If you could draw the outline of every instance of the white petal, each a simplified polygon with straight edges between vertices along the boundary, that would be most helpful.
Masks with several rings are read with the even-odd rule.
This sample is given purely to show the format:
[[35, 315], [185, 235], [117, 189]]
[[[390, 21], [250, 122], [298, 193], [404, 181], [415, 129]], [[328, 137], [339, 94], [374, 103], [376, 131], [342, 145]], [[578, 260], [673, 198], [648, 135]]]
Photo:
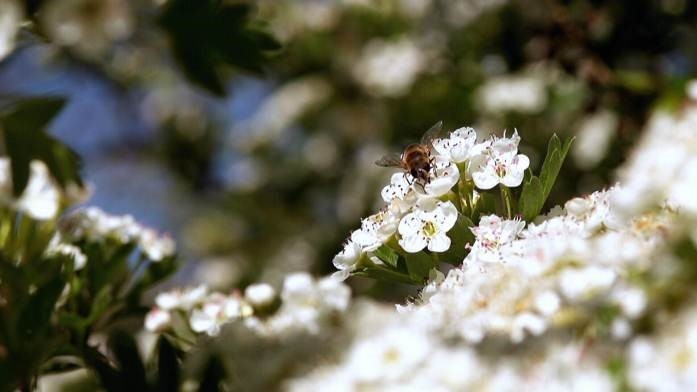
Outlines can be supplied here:
[[398, 229], [400, 235], [405, 236], [410, 236], [415, 234], [421, 231], [423, 224], [421, 217], [416, 213], [413, 212], [408, 214], [403, 217], [399, 224]]
[[215, 323], [214, 319], [204, 311], [196, 309], [192, 313], [189, 322], [191, 329], [195, 332], [199, 333], [207, 331], [213, 328]]
[[428, 249], [433, 252], [444, 252], [448, 250], [450, 246], [451, 242], [450, 238], [443, 232], [440, 232], [430, 238], [428, 245]]
[[449, 231], [455, 224], [457, 220], [458, 214], [457, 209], [453, 203], [449, 201], [440, 203], [439, 208], [440, 219], [439, 220], [439, 229], [445, 232]]
[[524, 176], [524, 170], [512, 170], [508, 169], [504, 177], [500, 180], [503, 185], [510, 188], [520, 186], [523, 180]]
[[437, 139], [432, 142], [432, 144], [438, 154], [442, 156], [447, 158], [450, 157], [450, 139]]
[[485, 190], [494, 188], [499, 183], [499, 179], [494, 170], [491, 166], [487, 165], [480, 170], [476, 170], [472, 172], [472, 178], [476, 186], [481, 189]]
[[412, 253], [416, 253], [424, 249], [427, 245], [427, 239], [423, 235], [418, 234], [400, 238], [399, 243], [402, 248], [407, 252]]

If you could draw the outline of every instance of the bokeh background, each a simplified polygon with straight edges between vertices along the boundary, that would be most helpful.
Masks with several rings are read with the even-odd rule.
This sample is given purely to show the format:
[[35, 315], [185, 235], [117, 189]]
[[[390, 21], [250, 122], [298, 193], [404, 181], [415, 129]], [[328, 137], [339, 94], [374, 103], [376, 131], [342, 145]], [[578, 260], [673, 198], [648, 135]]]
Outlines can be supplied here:
[[[166, 0], [0, 0], [0, 99], [38, 95], [67, 96], [68, 104], [51, 125], [51, 133], [78, 152], [83, 160], [83, 177], [95, 187], [91, 203], [115, 214], [132, 214], [140, 221], [174, 235], [186, 264], [174, 279], [175, 284], [205, 282], [218, 290], [260, 281], [278, 283], [288, 272], [305, 271], [322, 274], [332, 272], [331, 259], [359, 221], [381, 205], [379, 190], [393, 171], [373, 165], [375, 159], [418, 139], [429, 126], [442, 119], [447, 129], [473, 125], [483, 136], [517, 130], [522, 137], [521, 151], [529, 156], [536, 170], [552, 133], [578, 138], [549, 201], [550, 206], [614, 183], [614, 171], [632, 149], [652, 108], [677, 105], [697, 67], [697, 3], [685, 0], [564, 1], [488, 0], [267, 0], [245, 2]], [[382, 283], [352, 278], [354, 290], [380, 297], [399, 294]]]

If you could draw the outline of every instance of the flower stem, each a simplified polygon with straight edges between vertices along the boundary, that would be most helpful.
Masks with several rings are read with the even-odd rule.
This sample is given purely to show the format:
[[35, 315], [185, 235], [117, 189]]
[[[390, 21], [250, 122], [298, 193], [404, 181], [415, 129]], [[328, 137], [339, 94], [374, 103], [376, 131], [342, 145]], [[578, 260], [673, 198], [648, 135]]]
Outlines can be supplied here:
[[508, 219], [512, 219], [512, 196], [510, 191], [509, 188], [503, 185], [500, 185], [499, 189], [500, 187], [502, 201], [505, 206]]

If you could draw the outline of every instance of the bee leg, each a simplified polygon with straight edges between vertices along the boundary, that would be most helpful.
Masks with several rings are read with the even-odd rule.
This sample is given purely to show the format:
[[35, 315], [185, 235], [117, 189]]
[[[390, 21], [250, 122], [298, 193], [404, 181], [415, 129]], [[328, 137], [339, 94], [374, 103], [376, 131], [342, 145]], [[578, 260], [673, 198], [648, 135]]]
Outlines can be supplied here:
[[411, 182], [409, 179], [408, 174], [407, 172], [403, 172], [405, 173], [403, 174], [405, 179], [410, 186], [413, 184], [413, 179]]

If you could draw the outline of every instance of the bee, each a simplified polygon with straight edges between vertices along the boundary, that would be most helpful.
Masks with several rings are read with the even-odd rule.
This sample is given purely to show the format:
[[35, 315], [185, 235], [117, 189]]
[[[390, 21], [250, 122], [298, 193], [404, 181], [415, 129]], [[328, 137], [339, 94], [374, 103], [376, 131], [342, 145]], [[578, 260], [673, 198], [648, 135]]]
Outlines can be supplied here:
[[432, 142], [440, 136], [442, 132], [442, 121], [440, 121], [427, 130], [422, 137], [420, 143], [414, 143], [407, 145], [402, 153], [392, 153], [384, 156], [375, 162], [376, 165], [384, 167], [398, 167], [404, 170], [406, 175], [407, 173], [422, 184], [428, 184], [430, 180], [429, 174], [432, 168], [433, 160], [431, 153], [433, 147]]

